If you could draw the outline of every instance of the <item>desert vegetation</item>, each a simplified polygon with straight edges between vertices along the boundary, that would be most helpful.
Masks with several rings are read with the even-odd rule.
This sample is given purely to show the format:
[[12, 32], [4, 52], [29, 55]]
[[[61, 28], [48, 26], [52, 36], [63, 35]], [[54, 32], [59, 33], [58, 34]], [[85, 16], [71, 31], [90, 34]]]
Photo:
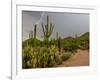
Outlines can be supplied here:
[[40, 68], [57, 67], [59, 65], [60, 65], [65, 61], [72, 57], [78, 49], [85, 50], [89, 50], [89, 32], [87, 32], [81, 35], [82, 36], [71, 37], [67, 37], [63, 38], [60, 36], [58, 35], [61, 33], [57, 32], [56, 33], [56, 37], [57, 38], [53, 39], [50, 38], [53, 32], [54, 28], [54, 24], [50, 23], [49, 19], [49, 15], [48, 17], [47, 15], [46, 24], [42, 23], [41, 25], [43, 34], [43, 40], [41, 40], [37, 39], [37, 24], [34, 25], [34, 30], [32, 31], [30, 31], [29, 35], [29, 39], [26, 40], [22, 42], [22, 68], [25, 69], [36, 68]]

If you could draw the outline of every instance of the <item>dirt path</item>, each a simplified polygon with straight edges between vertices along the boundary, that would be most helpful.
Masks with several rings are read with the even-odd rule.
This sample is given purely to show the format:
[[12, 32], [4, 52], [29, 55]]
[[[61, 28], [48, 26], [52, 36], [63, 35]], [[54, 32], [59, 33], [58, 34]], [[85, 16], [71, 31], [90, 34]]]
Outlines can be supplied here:
[[75, 56], [74, 54], [69, 60], [65, 61], [60, 65], [59, 66], [59, 67], [72, 66], [88, 66], [89, 64], [89, 52], [86, 50], [78, 50], [76, 54], [75, 52]]

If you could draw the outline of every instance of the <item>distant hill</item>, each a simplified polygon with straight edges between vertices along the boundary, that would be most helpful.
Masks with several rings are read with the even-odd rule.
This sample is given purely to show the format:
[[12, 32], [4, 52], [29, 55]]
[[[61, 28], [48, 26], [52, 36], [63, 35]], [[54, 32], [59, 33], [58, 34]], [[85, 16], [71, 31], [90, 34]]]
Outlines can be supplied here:
[[[85, 38], [89, 38], [89, 32], [87, 32], [78, 37], [76, 37], [80, 39]], [[69, 36], [62, 39], [65, 40], [76, 39], [75, 37]]]
[[[27, 44], [31, 46], [33, 46], [35, 45], [33, 44], [40, 45], [41, 41], [37, 39], [35, 41], [32, 37], [31, 39], [28, 39], [22, 42], [23, 47], [27, 45]], [[34, 43], [34, 42], [35, 42], [36, 43]]]
[[88, 40], [89, 42], [89, 32], [87, 32], [83, 34], [78, 38], [81, 40]]
[[66, 40], [67, 38], [67, 40], [70, 39], [75, 39], [73, 37], [69, 36], [62, 39]]
[[87, 32], [83, 34], [80, 36], [80, 38], [85, 37], [89, 37], [89, 32]]

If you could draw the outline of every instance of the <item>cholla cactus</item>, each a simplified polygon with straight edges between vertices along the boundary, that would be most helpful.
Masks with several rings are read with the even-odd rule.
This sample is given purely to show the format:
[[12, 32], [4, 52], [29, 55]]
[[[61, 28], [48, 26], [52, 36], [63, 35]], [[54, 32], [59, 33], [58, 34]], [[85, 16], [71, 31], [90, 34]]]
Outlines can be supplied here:
[[53, 31], [54, 25], [50, 24], [52, 23], [49, 24], [49, 16], [47, 16], [47, 22], [44, 27], [43, 23], [42, 25], [43, 33], [45, 41], [45, 42], [48, 48], [48, 44], [49, 38], [51, 35]]

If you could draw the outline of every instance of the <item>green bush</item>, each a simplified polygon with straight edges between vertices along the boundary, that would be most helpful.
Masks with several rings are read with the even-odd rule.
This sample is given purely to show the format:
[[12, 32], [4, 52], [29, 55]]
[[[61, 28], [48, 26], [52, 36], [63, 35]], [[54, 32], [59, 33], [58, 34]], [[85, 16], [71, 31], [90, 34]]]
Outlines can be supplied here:
[[74, 40], [64, 40], [62, 46], [65, 51], [75, 52], [79, 47], [79, 44]]
[[71, 57], [72, 53], [71, 52], [67, 52], [62, 55], [62, 59], [63, 61], [67, 60]]

